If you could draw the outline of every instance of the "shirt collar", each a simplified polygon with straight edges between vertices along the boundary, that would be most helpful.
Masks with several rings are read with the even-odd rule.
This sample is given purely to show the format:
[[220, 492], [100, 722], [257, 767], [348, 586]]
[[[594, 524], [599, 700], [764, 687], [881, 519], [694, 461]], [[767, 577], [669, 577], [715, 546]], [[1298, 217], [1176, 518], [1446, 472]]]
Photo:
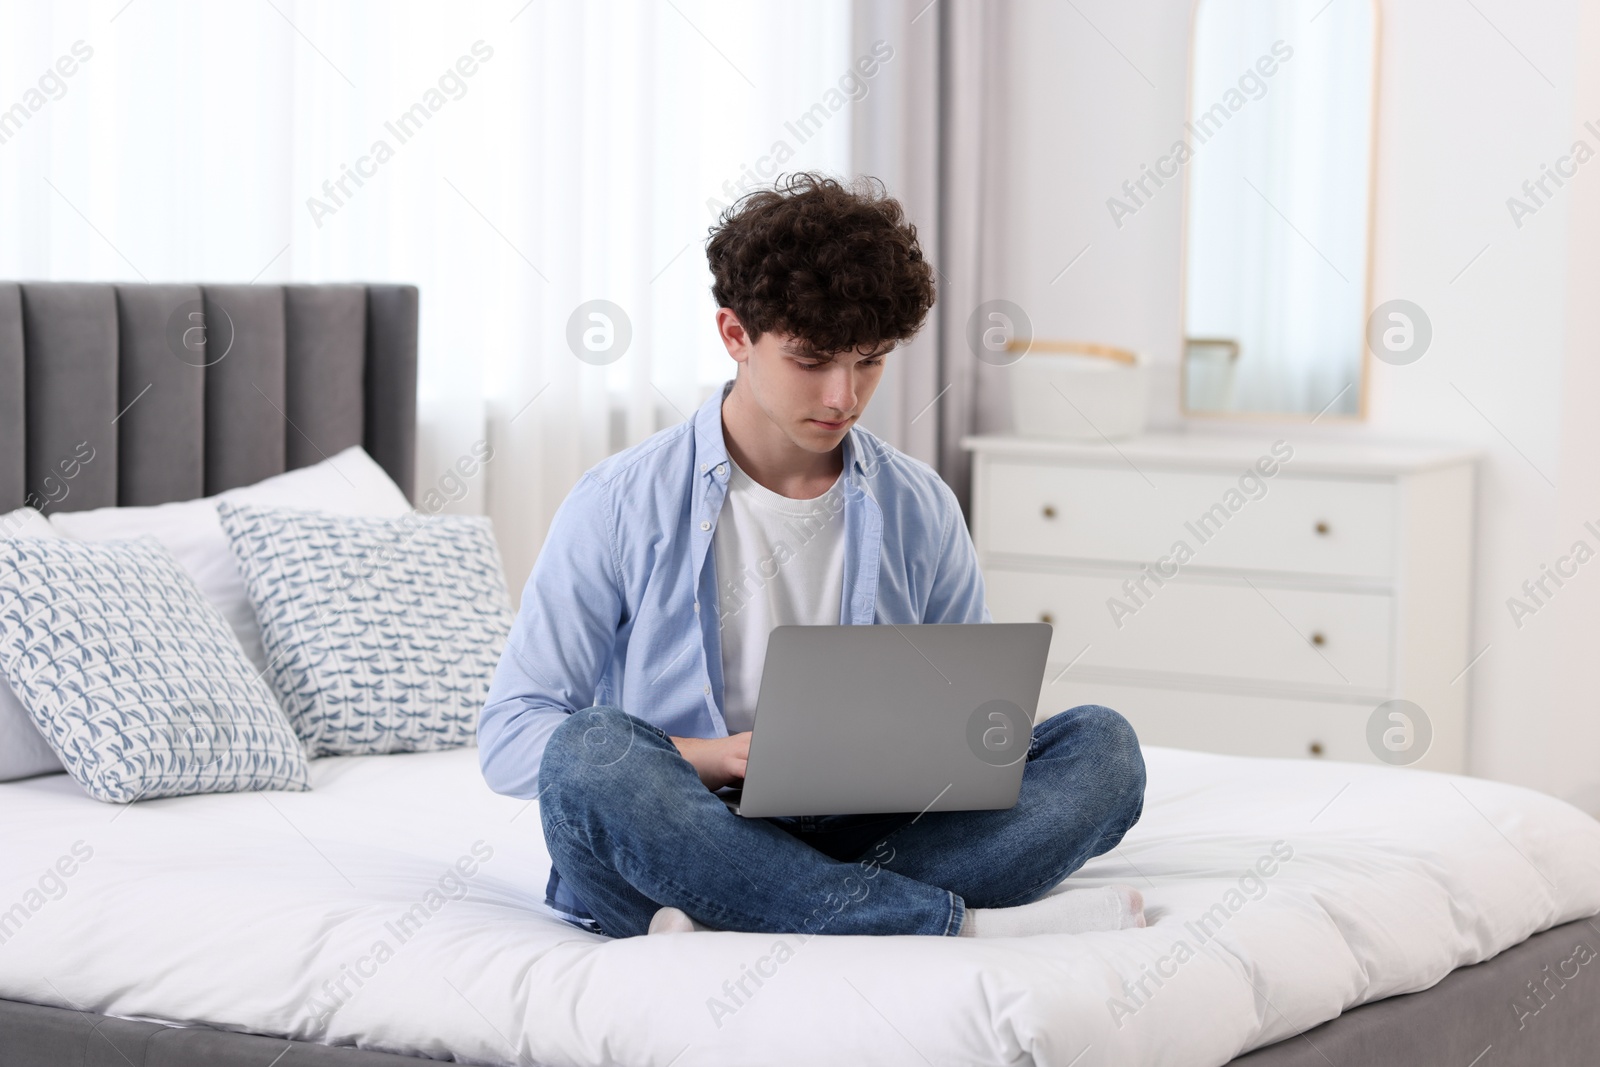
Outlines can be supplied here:
[[[717, 477], [717, 468], [728, 460], [721, 418], [721, 408], [735, 381], [731, 378], [699, 408], [694, 417], [696, 444], [696, 461], [698, 472], [703, 476]], [[857, 424], [852, 424], [843, 439], [844, 468], [847, 484], [855, 485], [855, 473], [865, 473]]]

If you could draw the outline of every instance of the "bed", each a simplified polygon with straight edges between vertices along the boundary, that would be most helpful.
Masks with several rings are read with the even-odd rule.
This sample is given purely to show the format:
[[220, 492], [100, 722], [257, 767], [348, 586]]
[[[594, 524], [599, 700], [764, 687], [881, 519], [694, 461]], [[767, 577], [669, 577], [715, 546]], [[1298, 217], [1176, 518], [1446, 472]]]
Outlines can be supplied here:
[[[311, 792], [211, 794], [106, 806], [59, 773], [0, 785], [0, 1064], [394, 1064], [430, 1059], [491, 1064], [917, 1063], [1294, 1067], [1303, 1064], [1577, 1064], [1594, 1062], [1600, 1043], [1600, 923], [1600, 823], [1558, 800], [1503, 784], [1377, 766], [1246, 759], [1150, 748], [1146, 815], [1118, 848], [1072, 876], [1072, 886], [1126, 881], [1144, 890], [1151, 925], [1141, 931], [995, 941], [700, 934], [608, 941], [561, 923], [540, 906], [548, 866], [536, 804], [493, 795], [481, 782], [473, 750], [315, 760]], [[304, 464], [361, 443], [409, 493], [413, 488], [416, 291], [403, 286], [211, 287], [0, 285], [0, 510], [44, 492], [51, 457], [93, 432], [117, 463], [86, 466], [57, 506], [80, 508], [192, 498]], [[196, 378], [174, 360], [164, 336], [173, 306], [214, 298], [234, 310], [230, 354]], [[34, 908], [15, 909], [65, 857], [73, 871]]]

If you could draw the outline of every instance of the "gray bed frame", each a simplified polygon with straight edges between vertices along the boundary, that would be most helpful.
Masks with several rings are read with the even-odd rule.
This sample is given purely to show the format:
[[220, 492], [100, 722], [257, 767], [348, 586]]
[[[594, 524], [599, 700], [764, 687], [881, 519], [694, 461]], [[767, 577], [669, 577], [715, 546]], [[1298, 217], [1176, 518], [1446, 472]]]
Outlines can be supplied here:
[[[411, 498], [414, 491], [418, 293], [405, 285], [124, 285], [61, 283], [0, 283], [0, 513], [29, 503], [47, 512], [162, 503], [204, 496], [310, 464], [352, 445], [362, 445]], [[1579, 945], [1600, 954], [1600, 925], [1587, 918], [1545, 931], [1483, 963], [1455, 971], [1430, 990], [1366, 1004], [1312, 1030], [1232, 1060], [1232, 1067], [1572, 1067], [1600, 1063], [1600, 978], [1583, 969], [1563, 982], [1560, 973]], [[428, 1061], [417, 1058], [190, 1026], [173, 1027], [0, 999], [0, 1067], [293, 1067], [378, 1067]]]

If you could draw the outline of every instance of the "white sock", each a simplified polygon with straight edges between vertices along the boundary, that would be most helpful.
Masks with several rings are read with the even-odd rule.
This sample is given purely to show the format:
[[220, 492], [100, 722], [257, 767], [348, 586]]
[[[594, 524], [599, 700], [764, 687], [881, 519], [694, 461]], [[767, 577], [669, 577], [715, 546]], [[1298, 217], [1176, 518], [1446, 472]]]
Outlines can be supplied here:
[[1139, 891], [1125, 884], [1070, 890], [1053, 894], [1030, 904], [1004, 908], [968, 908], [959, 937], [1014, 937], [1041, 934], [1080, 933], [1144, 927], [1143, 898]]
[[681, 933], [712, 930], [712, 928], [693, 920], [686, 912], [673, 907], [663, 907], [656, 912], [649, 925], [647, 933], [651, 935], [667, 933]]

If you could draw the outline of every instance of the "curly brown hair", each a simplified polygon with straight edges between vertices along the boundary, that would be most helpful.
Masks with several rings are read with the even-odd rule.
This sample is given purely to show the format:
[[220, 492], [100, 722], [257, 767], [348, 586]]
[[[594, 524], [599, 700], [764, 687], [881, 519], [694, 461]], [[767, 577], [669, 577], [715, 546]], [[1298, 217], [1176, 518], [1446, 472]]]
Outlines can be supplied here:
[[849, 350], [869, 356], [887, 343], [907, 340], [919, 331], [936, 299], [933, 269], [923, 256], [914, 225], [906, 221], [904, 210], [876, 178], [863, 178], [848, 186], [820, 174], [803, 172], [780, 177], [773, 188], [750, 192], [724, 211], [710, 232], [706, 252], [714, 280], [711, 291], [718, 306], [733, 310], [753, 342], [769, 330], [797, 337], [814, 359]]

